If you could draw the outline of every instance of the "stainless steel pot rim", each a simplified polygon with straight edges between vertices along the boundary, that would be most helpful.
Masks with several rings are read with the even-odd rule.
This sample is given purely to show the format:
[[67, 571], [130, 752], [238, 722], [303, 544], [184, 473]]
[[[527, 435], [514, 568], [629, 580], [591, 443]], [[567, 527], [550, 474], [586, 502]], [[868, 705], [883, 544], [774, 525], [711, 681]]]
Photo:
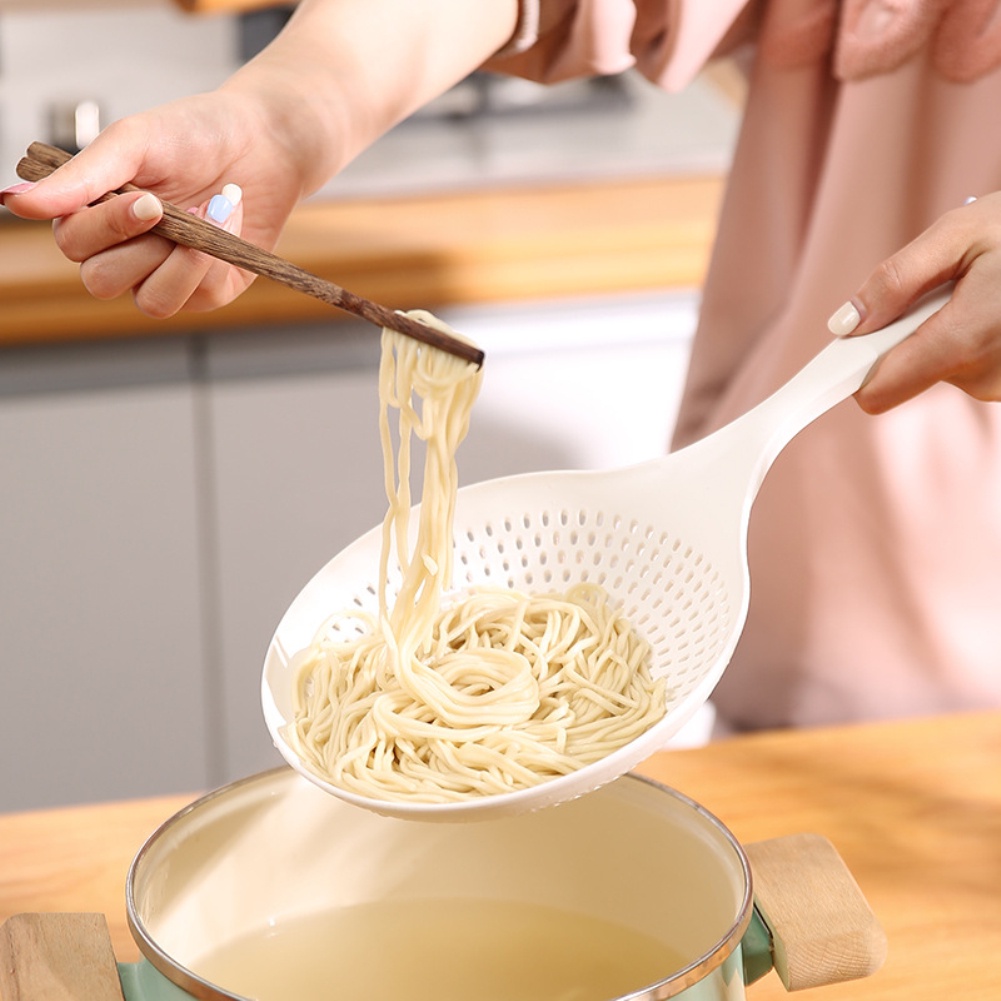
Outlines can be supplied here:
[[[134, 891], [136, 876], [146, 856], [159, 839], [195, 811], [203, 810], [215, 800], [229, 796], [246, 786], [267, 782], [282, 773], [297, 774], [287, 764], [281, 766], [238, 779], [205, 794], [181, 809], [157, 827], [138, 850], [128, 870], [126, 888], [126, 916], [129, 929], [142, 955], [161, 974], [199, 1001], [254, 1001], [210, 983], [173, 958], [161, 948], [147, 930], [139, 915]], [[717, 830], [734, 851], [741, 867], [743, 894], [733, 922], [725, 934], [702, 955], [667, 978], [611, 1001], [666, 1001], [702, 980], [726, 961], [738, 947], [751, 919], [753, 908], [753, 891], [750, 867], [746, 854], [737, 839], [721, 820], [699, 803], [674, 788], [635, 772], [628, 772], [615, 782], [634, 781], [648, 785], [681, 802]]]
[[147, 930], [138, 913], [134, 890], [136, 876], [146, 856], [155, 844], [173, 828], [194, 812], [203, 810], [215, 800], [227, 797], [243, 787], [267, 780], [285, 770], [285, 766], [278, 767], [238, 779], [209, 792], [191, 802], [158, 826], [144, 842], [132, 860], [127, 874], [126, 889], [126, 916], [129, 930], [141, 953], [150, 964], [170, 981], [200, 1001], [253, 1001], [213, 985], [174, 959], [160, 947]]

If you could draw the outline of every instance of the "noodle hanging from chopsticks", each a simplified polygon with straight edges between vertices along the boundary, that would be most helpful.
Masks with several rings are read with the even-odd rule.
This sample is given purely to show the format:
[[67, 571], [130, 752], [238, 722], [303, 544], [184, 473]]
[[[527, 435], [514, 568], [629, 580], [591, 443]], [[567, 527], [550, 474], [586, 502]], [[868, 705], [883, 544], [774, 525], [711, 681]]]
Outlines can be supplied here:
[[[358, 637], [343, 639], [345, 614], [334, 615], [320, 628], [310, 646], [297, 655], [293, 745], [308, 766], [340, 788], [376, 799], [446, 802], [526, 788], [599, 759], [644, 732], [665, 713], [664, 683], [650, 675], [650, 650], [597, 584], [581, 583], [560, 594], [529, 595], [503, 588], [474, 588], [442, 606], [443, 593], [451, 586], [453, 515], [458, 485], [456, 450], [466, 435], [481, 376], [478, 368], [385, 329], [379, 377], [380, 424], [389, 510], [383, 524], [378, 618], [363, 612], [349, 613], [362, 627]], [[415, 542], [409, 542], [411, 445], [414, 434], [426, 443], [423, 488]], [[391, 608], [387, 599], [389, 564], [395, 554], [403, 579]], [[399, 412], [399, 443], [394, 455], [389, 413]], [[418, 319], [441, 324], [428, 314], [414, 313]]]

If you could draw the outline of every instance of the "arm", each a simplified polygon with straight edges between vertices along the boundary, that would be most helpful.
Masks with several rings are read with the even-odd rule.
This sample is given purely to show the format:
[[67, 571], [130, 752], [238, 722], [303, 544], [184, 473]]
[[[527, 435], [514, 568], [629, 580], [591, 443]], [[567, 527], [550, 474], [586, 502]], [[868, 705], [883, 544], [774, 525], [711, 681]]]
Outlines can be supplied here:
[[303, 0], [286, 28], [273, 43], [214, 92], [184, 99], [112, 124], [72, 162], [32, 188], [3, 193], [3, 205], [24, 218], [54, 219], [57, 244], [67, 257], [80, 263], [84, 283], [97, 298], [112, 298], [131, 289], [140, 310], [159, 318], [183, 309], [209, 309], [231, 301], [251, 280], [247, 274], [147, 233], [161, 218], [157, 201], [136, 193], [88, 208], [95, 198], [128, 182], [205, 216], [211, 198], [227, 184], [239, 185], [244, 197], [221, 224], [270, 250], [299, 199], [313, 191], [389, 128], [475, 69], [508, 41], [517, 26], [518, 0]]
[[882, 413], [941, 381], [949, 382], [979, 400], [1001, 402], [1001, 193], [993, 193], [945, 214], [925, 232], [877, 267], [854, 296], [833, 315], [828, 325], [834, 334], [863, 334], [889, 323], [926, 292], [947, 280], [957, 282], [950, 302], [885, 357], [868, 383], [855, 396], [861, 407], [869, 413]]
[[262, 54], [234, 75], [226, 87], [262, 104], [270, 103], [276, 85], [284, 103], [276, 117], [287, 131], [286, 144], [297, 153], [305, 193], [315, 190], [389, 129], [472, 72], [506, 44], [517, 26], [519, 8], [516, 0], [398, 0], [394, 3], [375, 0], [303, 0], [281, 35]]

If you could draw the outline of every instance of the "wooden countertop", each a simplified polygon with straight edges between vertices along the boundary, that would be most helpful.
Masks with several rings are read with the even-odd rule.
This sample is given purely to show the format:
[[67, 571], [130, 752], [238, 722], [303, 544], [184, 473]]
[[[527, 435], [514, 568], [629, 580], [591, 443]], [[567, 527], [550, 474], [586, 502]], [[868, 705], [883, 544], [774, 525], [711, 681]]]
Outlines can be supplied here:
[[[722, 741], [703, 748], [663, 753], [652, 758], [641, 770], [695, 798], [722, 819], [743, 843], [796, 832], [816, 832], [831, 838], [850, 867], [888, 933], [889, 957], [883, 969], [869, 979], [798, 992], [803, 1001], [937, 1001], [960, 996], [966, 1001], [996, 1001], [1001, 995], [1001, 970], [994, 950], [1001, 944], [1001, 712], [848, 727], [768, 733]], [[147, 835], [191, 797], [164, 798], [0, 816], [0, 918], [31, 910], [96, 911], [107, 914], [118, 958], [130, 961], [138, 956], [124, 922], [124, 882], [130, 860]], [[786, 995], [774, 972], [748, 990], [751, 1001], [773, 1001]]]
[[[277, 251], [297, 264], [356, 293], [394, 308], [435, 308], [444, 304], [522, 300], [700, 285], [708, 260], [724, 181], [718, 177], [653, 177], [580, 184], [465, 191], [445, 194], [378, 199], [308, 202], [292, 216]], [[257, 324], [343, 318], [337, 310], [261, 278], [231, 305], [209, 313], [181, 314], [164, 322], [143, 318], [126, 295], [108, 303], [92, 299], [81, 286], [76, 267], [57, 252], [48, 224], [17, 221], [8, 215], [0, 229], [0, 345], [164, 334]]]

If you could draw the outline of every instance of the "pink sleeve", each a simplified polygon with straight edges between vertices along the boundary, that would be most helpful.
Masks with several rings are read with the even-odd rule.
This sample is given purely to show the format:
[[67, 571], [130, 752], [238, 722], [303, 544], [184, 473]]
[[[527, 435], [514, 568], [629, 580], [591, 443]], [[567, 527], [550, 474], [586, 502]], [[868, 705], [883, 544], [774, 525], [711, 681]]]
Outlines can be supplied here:
[[485, 68], [548, 83], [584, 76], [614, 74], [635, 66], [644, 76], [669, 91], [682, 89], [699, 71], [739, 23], [749, 0], [542, 0], [521, 0], [521, 21], [513, 42], [489, 62]]

